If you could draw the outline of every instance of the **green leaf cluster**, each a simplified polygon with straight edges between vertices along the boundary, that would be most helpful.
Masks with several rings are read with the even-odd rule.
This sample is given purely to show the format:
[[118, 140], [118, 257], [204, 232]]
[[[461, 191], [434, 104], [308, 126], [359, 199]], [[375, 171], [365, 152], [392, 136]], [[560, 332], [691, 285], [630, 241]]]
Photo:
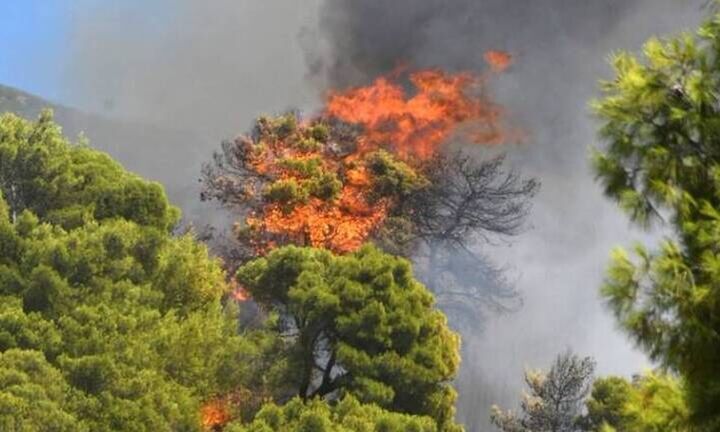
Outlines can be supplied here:
[[270, 202], [278, 202], [290, 207], [307, 202], [310, 197], [318, 198], [324, 201], [332, 201], [337, 198], [342, 188], [342, 184], [336, 173], [330, 172], [323, 167], [323, 163], [319, 156], [305, 159], [286, 157], [278, 161], [278, 167], [283, 169], [293, 177], [278, 179], [269, 184], [264, 191], [264, 198]]
[[11, 349], [0, 352], [0, 428], [4, 431], [46, 431], [69, 432], [86, 430], [70, 408], [70, 400], [73, 396], [71, 387], [67, 385], [61, 373], [46, 360], [42, 352], [30, 350]]
[[372, 175], [372, 192], [374, 198], [391, 197], [407, 197], [412, 193], [428, 185], [428, 180], [407, 164], [397, 158], [390, 153], [384, 150], [380, 150], [369, 154], [365, 158], [365, 164]]

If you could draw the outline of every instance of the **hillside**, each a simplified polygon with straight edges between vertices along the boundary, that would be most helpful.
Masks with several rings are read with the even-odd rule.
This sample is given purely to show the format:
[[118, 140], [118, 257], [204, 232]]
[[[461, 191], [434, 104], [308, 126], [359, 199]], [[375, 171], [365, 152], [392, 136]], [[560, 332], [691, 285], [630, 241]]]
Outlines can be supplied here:
[[71, 112], [71, 109], [50, 103], [41, 98], [25, 92], [0, 84], [0, 111], [5, 112], [10, 111], [18, 114], [24, 117], [30, 117], [35, 116], [44, 106], [51, 106], [59, 112], [66, 111]]
[[12, 112], [29, 119], [35, 118], [43, 108], [49, 107], [54, 110], [56, 120], [63, 128], [64, 134], [74, 140], [81, 132], [89, 139], [91, 146], [108, 153], [130, 170], [150, 179], [163, 183], [172, 202], [181, 207], [186, 218], [196, 220], [202, 216], [206, 217], [210, 209], [202, 207], [198, 198], [197, 179], [199, 175], [201, 162], [210, 159], [210, 148], [216, 147], [218, 143], [204, 141], [194, 133], [184, 131], [168, 129], [142, 123], [122, 121], [88, 113], [48, 101], [42, 98], [11, 87], [0, 85], [0, 113]]

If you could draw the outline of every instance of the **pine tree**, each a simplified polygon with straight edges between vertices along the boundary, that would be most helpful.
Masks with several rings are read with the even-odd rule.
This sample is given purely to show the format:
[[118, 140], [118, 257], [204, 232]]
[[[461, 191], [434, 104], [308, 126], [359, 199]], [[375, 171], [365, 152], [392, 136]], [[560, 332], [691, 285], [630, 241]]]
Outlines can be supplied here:
[[623, 52], [614, 57], [615, 79], [603, 84], [603, 97], [593, 105], [603, 125], [599, 135], [608, 147], [594, 153], [594, 168], [607, 194], [638, 224], [648, 227], [657, 222], [673, 232], [656, 251], [638, 245], [632, 255], [621, 248], [615, 251], [602, 293], [622, 326], [649, 355], [664, 366], [679, 373], [687, 382], [691, 408], [695, 421], [700, 424], [718, 424], [720, 415], [720, 249], [720, 102], [717, 90], [720, 84], [720, 14], [702, 26], [696, 35], [685, 34], [666, 40], [651, 39], [645, 46], [643, 59]]
[[590, 357], [581, 358], [571, 352], [567, 351], [556, 358], [549, 371], [526, 371], [525, 380], [530, 392], [525, 394], [521, 402], [522, 415], [518, 415], [510, 411], [503, 411], [497, 406], [492, 406], [491, 421], [504, 432], [572, 432], [581, 431], [580, 422], [584, 401], [590, 390], [595, 363]]

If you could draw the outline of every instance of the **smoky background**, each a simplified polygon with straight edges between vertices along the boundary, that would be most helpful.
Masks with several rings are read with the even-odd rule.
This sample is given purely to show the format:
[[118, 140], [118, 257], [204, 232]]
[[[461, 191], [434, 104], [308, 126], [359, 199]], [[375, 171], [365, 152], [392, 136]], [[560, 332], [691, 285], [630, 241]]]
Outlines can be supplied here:
[[[607, 61], [612, 50], [638, 50], [648, 37], [695, 29], [703, 14], [704, 0], [311, 0], [215, 0], [211, 2], [180, 0], [110, 2], [79, 0], [68, 6], [67, 54], [57, 68], [63, 84], [60, 102], [82, 110], [65, 112], [60, 119], [70, 134], [83, 130], [93, 145], [110, 152], [129, 168], [165, 184], [173, 201], [182, 207], [188, 221], [222, 225], [228, 216], [212, 205], [200, 204], [198, 179], [201, 165], [224, 140], [247, 130], [257, 115], [295, 109], [311, 114], [329, 89], [366, 84], [404, 62], [411, 68], [438, 67], [450, 71], [487, 71], [482, 53], [491, 48], [511, 52], [515, 65], [489, 82], [494, 101], [507, 108], [508, 117], [527, 134], [523, 143], [505, 146], [509, 164], [527, 177], [535, 177], [543, 183], [523, 233], [509, 241], [498, 241], [483, 248], [484, 256], [503, 269], [523, 300], [523, 306], [512, 313], [479, 313], [479, 327], [464, 332], [463, 365], [457, 384], [459, 390], [458, 417], [470, 431], [492, 430], [488, 423], [489, 405], [515, 406], [521, 390], [523, 368], [544, 367], [567, 346], [598, 361], [598, 374], [614, 373], [628, 375], [650, 364], [615, 327], [597, 294], [611, 247], [654, 237], [631, 228], [615, 206], [605, 200], [588, 167], [588, 146], [598, 145], [588, 101], [597, 94], [597, 79], [612, 77]], [[473, 148], [476, 157], [486, 157], [486, 149]]]

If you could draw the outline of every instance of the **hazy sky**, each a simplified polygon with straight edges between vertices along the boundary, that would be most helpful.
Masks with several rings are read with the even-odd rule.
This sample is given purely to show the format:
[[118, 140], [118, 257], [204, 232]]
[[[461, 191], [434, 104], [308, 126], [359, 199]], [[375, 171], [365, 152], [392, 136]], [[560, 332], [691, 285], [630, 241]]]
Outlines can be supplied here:
[[57, 65], [61, 63], [66, 31], [67, 16], [61, 2], [53, 0], [23, 0], [19, 1], [9, 0], [1, 0], [0, 5], [0, 83], [24, 89], [54, 99], [59, 98], [61, 77], [57, 75]]

